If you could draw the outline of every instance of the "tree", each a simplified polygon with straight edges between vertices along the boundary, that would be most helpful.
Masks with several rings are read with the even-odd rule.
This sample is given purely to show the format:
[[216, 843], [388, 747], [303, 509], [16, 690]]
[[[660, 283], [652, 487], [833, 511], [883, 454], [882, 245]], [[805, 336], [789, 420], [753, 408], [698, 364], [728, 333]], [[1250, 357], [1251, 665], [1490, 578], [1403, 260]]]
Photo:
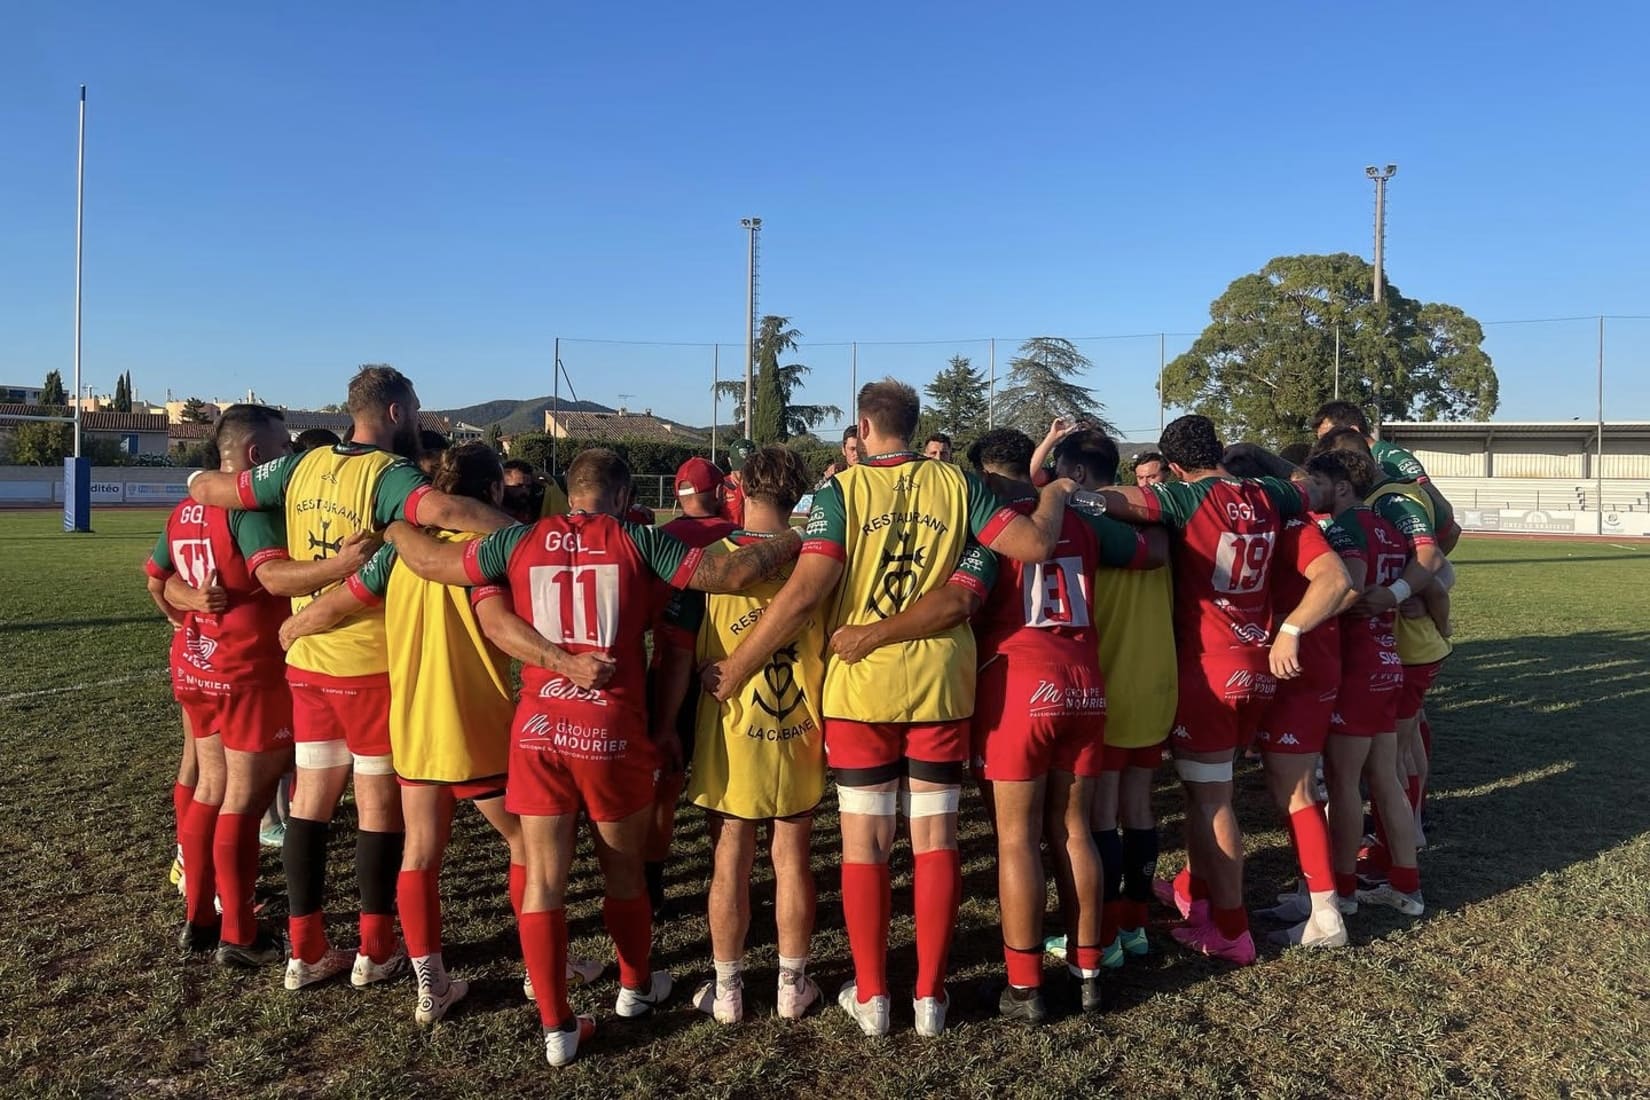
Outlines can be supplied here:
[[499, 423], [493, 423], [488, 426], [484, 433], [483, 441], [496, 453], [503, 454], [502, 433]]
[[952, 356], [948, 366], [940, 371], [924, 390], [929, 399], [924, 415], [923, 436], [938, 431], [951, 435], [954, 445], [959, 451], [987, 430], [989, 409], [985, 377], [982, 372], [972, 367], [968, 357]]
[[181, 414], [182, 421], [186, 423], [210, 423], [212, 418], [205, 408], [205, 404], [200, 398], [190, 397], [185, 401]]
[[46, 466], [59, 465], [73, 450], [73, 439], [71, 426], [65, 423], [43, 422], [19, 422], [13, 432], [12, 449], [12, 463], [19, 465]]
[[1035, 337], [1023, 343], [1017, 356], [1010, 361], [1007, 384], [997, 392], [995, 421], [998, 425], [1017, 428], [1040, 440], [1052, 421], [1056, 416], [1082, 420], [1115, 436], [1116, 428], [1104, 417], [1104, 405], [1097, 400], [1090, 389], [1073, 380], [1090, 370], [1093, 365], [1070, 340], [1052, 337]]
[[[1355, 254], [1275, 257], [1258, 272], [1235, 279], [1210, 306], [1211, 321], [1189, 350], [1165, 366], [1164, 400], [1212, 418], [1227, 437], [1275, 445], [1306, 438], [1315, 409], [1337, 395], [1374, 412], [1372, 420], [1460, 418], [1487, 419], [1498, 406], [1498, 382], [1489, 356], [1482, 349], [1482, 327], [1458, 307], [1409, 299], [1388, 282], [1382, 305], [1373, 302], [1371, 265]], [[1337, 329], [1340, 345], [1338, 388], [1335, 351]]]
[[44, 380], [40, 402], [41, 406], [54, 407], [67, 407], [68, 399], [60, 372], [54, 369], [48, 372]]
[[119, 413], [130, 413], [132, 409], [132, 399], [130, 385], [129, 373], [124, 373], [118, 376], [112, 402], [112, 411]]
[[[842, 411], [838, 406], [793, 404], [792, 399], [810, 368], [800, 363], [780, 364], [780, 357], [796, 350], [801, 333], [789, 325], [789, 318], [769, 314], [761, 319], [754, 351], [755, 392], [753, 396], [752, 425], [743, 425], [744, 385], [742, 379], [717, 382], [716, 393], [733, 400], [735, 408], [734, 423], [757, 443], [783, 442], [791, 436], [805, 433], [828, 419], [841, 419]], [[767, 406], [763, 405], [765, 389]]]

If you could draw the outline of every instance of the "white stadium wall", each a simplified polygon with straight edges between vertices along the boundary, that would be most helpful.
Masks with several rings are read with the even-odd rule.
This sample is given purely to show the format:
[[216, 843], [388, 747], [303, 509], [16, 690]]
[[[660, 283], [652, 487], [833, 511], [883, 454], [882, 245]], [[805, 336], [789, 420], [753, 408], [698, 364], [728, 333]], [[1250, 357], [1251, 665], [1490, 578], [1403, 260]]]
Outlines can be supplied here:
[[[181, 468], [117, 467], [94, 467], [91, 476], [91, 499], [93, 507], [117, 505], [166, 507], [182, 499], [187, 493], [186, 480], [189, 471]], [[49, 506], [63, 502], [64, 481], [61, 467], [0, 466], [0, 506]]]

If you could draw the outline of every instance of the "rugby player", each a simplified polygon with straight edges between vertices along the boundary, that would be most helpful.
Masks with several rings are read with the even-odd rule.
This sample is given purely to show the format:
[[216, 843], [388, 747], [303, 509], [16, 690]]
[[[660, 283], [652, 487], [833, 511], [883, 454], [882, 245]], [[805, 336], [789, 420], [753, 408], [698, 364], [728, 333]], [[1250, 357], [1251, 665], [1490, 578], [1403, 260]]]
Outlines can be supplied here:
[[952, 462], [953, 451], [951, 437], [944, 433], [937, 432], [930, 435], [924, 442], [923, 454], [926, 458], [944, 462]]
[[621, 986], [614, 1011], [623, 1018], [643, 1015], [666, 1000], [673, 986], [668, 971], [650, 971], [651, 908], [645, 888], [642, 856], [652, 818], [653, 780], [660, 754], [648, 736], [645, 700], [645, 637], [653, 612], [652, 577], [701, 591], [736, 592], [774, 573], [797, 553], [798, 538], [790, 533], [711, 557], [660, 531], [621, 519], [630, 507], [631, 477], [622, 459], [609, 449], [589, 449], [577, 456], [566, 472], [572, 513], [511, 527], [470, 543], [441, 543], [405, 523], [391, 524], [385, 535], [412, 571], [436, 583], [488, 585], [477, 597], [502, 602], [548, 642], [573, 654], [612, 660], [611, 679], [603, 686], [587, 685], [555, 669], [527, 665], [512, 732], [505, 808], [521, 817], [528, 869], [519, 927], [528, 973], [536, 990], [548, 1063], [564, 1066], [594, 1032], [594, 1019], [574, 1016], [566, 998], [567, 929], [563, 907], [579, 812], [592, 821], [596, 851], [606, 880], [604, 922], [617, 950]]
[[[817, 896], [810, 864], [811, 819], [824, 785], [824, 755], [820, 710], [823, 687], [825, 636], [816, 612], [793, 645], [779, 649], [767, 666], [724, 706], [706, 695], [686, 704], [694, 665], [724, 658], [783, 585], [782, 575], [739, 594], [690, 599], [695, 593], [681, 592], [668, 613], [668, 626], [655, 632], [655, 647], [666, 646], [662, 681], [671, 691], [657, 701], [654, 725], [669, 730], [679, 707], [696, 725], [688, 796], [706, 811], [715, 859], [707, 909], [714, 973], [694, 994], [693, 1005], [725, 1025], [744, 1017], [743, 969], [751, 916], [750, 885], [759, 828], [766, 824], [775, 879], [775, 917], [779, 963], [777, 1006], [781, 1018], [798, 1019], [819, 999], [819, 989], [806, 973]], [[781, 445], [759, 450], [743, 464], [747, 527], [733, 532], [711, 552], [725, 552], [789, 532], [791, 513], [810, 482], [799, 456]]]
[[[664, 875], [672, 841], [676, 811], [686, 777], [685, 763], [692, 758], [697, 692], [691, 692], [693, 632], [654, 631], [653, 669], [656, 681], [668, 666], [672, 684], [654, 683], [655, 704], [651, 709], [656, 743], [666, 746], [655, 791], [654, 817], [647, 848], [645, 868], [648, 890], [656, 921], [667, 916]], [[720, 542], [738, 528], [721, 514], [725, 494], [723, 473], [709, 460], [693, 456], [677, 469], [673, 483], [681, 514], [663, 526], [664, 531], [693, 548], [704, 548]], [[679, 648], [678, 661], [665, 662], [665, 652], [674, 643]], [[748, 495], [742, 487], [743, 472], [741, 468], [741, 514]], [[681, 600], [703, 599], [696, 594], [683, 593]], [[671, 696], [673, 703], [659, 702], [660, 695]]]
[[729, 471], [722, 480], [721, 517], [737, 526], [743, 523], [744, 493], [741, 469], [744, 463], [756, 450], [755, 444], [747, 439], [739, 439], [729, 446]]
[[[364, 536], [348, 540], [329, 561], [291, 562], [279, 520], [262, 514], [231, 511], [186, 500], [174, 507], [146, 567], [151, 578], [165, 582], [165, 601], [185, 611], [172, 648], [173, 689], [187, 715], [199, 777], [184, 815], [181, 832], [187, 918], [179, 941], [192, 951], [216, 947], [219, 963], [252, 967], [282, 961], [281, 943], [255, 923], [253, 912], [259, 822], [292, 758], [293, 728], [291, 698], [283, 681], [284, 661], [275, 633], [290, 611], [288, 598], [341, 580], [360, 565], [372, 548]], [[224, 409], [212, 433], [222, 476], [232, 477], [290, 452], [289, 436], [279, 410], [239, 403]], [[222, 922], [214, 912], [214, 894], [222, 896]]]
[[292, 448], [293, 453], [299, 453], [319, 447], [331, 447], [343, 442], [337, 434], [329, 429], [316, 427], [302, 431], [293, 439]]
[[1136, 456], [1134, 466], [1135, 485], [1142, 488], [1149, 485], [1167, 483], [1169, 479], [1168, 467], [1161, 453], [1154, 451], [1149, 451]]
[[864, 460], [866, 452], [865, 444], [862, 440], [859, 426], [855, 424], [847, 427], [843, 430], [841, 444], [841, 462], [834, 461], [827, 466], [822, 477], [821, 484], [833, 477], [838, 473], [859, 464]]
[[[1170, 569], [1100, 570], [1094, 578], [1094, 606], [1100, 666], [1106, 687], [1107, 710], [1101, 776], [1097, 780], [1091, 824], [1104, 866], [1104, 903], [1111, 908], [1101, 935], [1105, 945], [1104, 966], [1119, 967], [1125, 954], [1141, 956], [1150, 951], [1145, 929], [1160, 842], [1151, 802], [1152, 786], [1172, 726], [1178, 690], [1173, 623], [1173, 599]], [[1115, 486], [1120, 460], [1115, 442], [1099, 431], [1085, 430], [1063, 436], [1054, 448], [1054, 473], [1088, 490]], [[1068, 943], [1060, 936], [1049, 944], [1063, 954]], [[1106, 933], [1115, 927], [1115, 939]]]
[[1462, 532], [1455, 520], [1451, 504], [1431, 481], [1424, 466], [1412, 453], [1388, 441], [1375, 438], [1371, 433], [1364, 411], [1356, 404], [1344, 401], [1330, 401], [1318, 409], [1311, 423], [1313, 434], [1320, 439], [1336, 428], [1354, 429], [1361, 435], [1387, 480], [1411, 480], [1421, 486], [1432, 504], [1439, 544], [1445, 554], [1454, 548]]
[[[287, 655], [287, 678], [292, 694], [298, 780], [283, 849], [288, 892], [290, 956], [284, 982], [294, 991], [352, 968], [351, 983], [360, 987], [391, 979], [404, 970], [406, 958], [394, 930], [394, 898], [402, 848], [400, 799], [390, 755], [388, 657], [381, 607], [352, 617], [329, 630], [299, 639]], [[368, 365], [356, 373], [348, 389], [353, 442], [268, 461], [250, 470], [191, 474], [190, 491], [195, 501], [220, 507], [285, 512], [287, 551], [295, 562], [326, 562], [339, 555], [352, 534], [375, 531], [400, 518], [454, 530], [489, 531], [508, 524], [509, 518], [481, 501], [435, 491], [411, 459], [417, 454], [419, 402], [411, 381], [393, 367]], [[353, 769], [358, 819], [355, 863], [360, 892], [360, 946], [354, 957], [329, 945], [322, 911], [329, 825]], [[298, 612], [327, 586], [320, 584], [292, 601]]]
[[[1366, 779], [1378, 817], [1392, 823], [1383, 830], [1391, 858], [1387, 876], [1393, 892], [1422, 903], [1414, 831], [1410, 826], [1407, 799], [1398, 779], [1396, 739], [1397, 705], [1404, 675], [1395, 637], [1395, 612], [1387, 609], [1372, 615], [1347, 614], [1342, 625], [1342, 682], [1327, 748], [1326, 773], [1330, 793], [1329, 810], [1337, 900], [1343, 912], [1355, 912], [1358, 904], [1356, 861], [1363, 825], [1363, 801], [1359, 780]], [[1334, 522], [1329, 530], [1331, 538], [1354, 547], [1362, 563], [1347, 566], [1359, 591], [1395, 583], [1408, 565], [1409, 551], [1400, 529], [1362, 502], [1381, 474], [1372, 457], [1355, 451], [1335, 450], [1310, 458], [1307, 467], [1309, 475], [1330, 498]]]
[[1056, 446], [1070, 435], [1090, 428], [1086, 422], [1063, 417], [1054, 417], [1044, 437], [1037, 445], [1030, 460], [1033, 486], [1041, 487], [1053, 479], [1054, 474], [1049, 464]]
[[[911, 821], [918, 976], [913, 1001], [919, 1035], [940, 1034], [949, 1002], [943, 981], [962, 888], [956, 844], [957, 807], [974, 699], [975, 649], [972, 634], [961, 623], [940, 635], [877, 649], [857, 663], [828, 657], [823, 708], [827, 755], [836, 774], [843, 845], [841, 894], [856, 973], [837, 998], [867, 1035], [886, 1035], [890, 1015], [885, 966], [891, 895], [888, 863], [900, 803]], [[1053, 482], [1030, 517], [1003, 506], [981, 480], [948, 464], [924, 459], [909, 448], [921, 408], [914, 388], [888, 378], [862, 387], [857, 400], [857, 433], [870, 457], [838, 473], [816, 492], [802, 554], [790, 579], [728, 658], [705, 666], [705, 689], [725, 702], [791, 641], [821, 604], [830, 630], [892, 616], [953, 576], [970, 536], [1007, 557], [1034, 563], [1048, 559], [1058, 540], [1071, 484]]]
[[[1243, 966], [1254, 961], [1255, 951], [1242, 898], [1242, 835], [1232, 807], [1233, 759], [1250, 738], [1276, 687], [1276, 679], [1300, 674], [1291, 643], [1271, 651], [1271, 578], [1275, 548], [1285, 519], [1305, 512], [1310, 504], [1305, 486], [1280, 479], [1238, 480], [1221, 468], [1223, 449], [1210, 419], [1189, 414], [1167, 426], [1159, 445], [1177, 483], [1099, 490], [1109, 513], [1136, 521], [1165, 523], [1179, 533], [1173, 552], [1179, 694], [1171, 745], [1187, 799], [1186, 833], [1188, 857], [1184, 895], [1175, 899], [1189, 923], [1172, 934], [1184, 946]], [[1349, 587], [1344, 570], [1338, 566], [1313, 580], [1303, 604], [1278, 629], [1290, 642], [1331, 615]]]
[[[1104, 569], [1147, 569], [1164, 564], [1168, 545], [1160, 529], [1148, 534], [1119, 521], [1068, 509], [1053, 556], [1032, 566], [1005, 561], [974, 621], [980, 664], [972, 729], [974, 766], [997, 833], [999, 896], [1008, 984], [999, 1001], [998, 1014], [1036, 1024], [1047, 1016], [1041, 992], [1045, 891], [1041, 845], [1046, 836], [1070, 942], [1065, 956], [1085, 1012], [1101, 1009], [1099, 982], [1103, 952], [1116, 933], [1107, 934], [1103, 882], [1121, 868], [1104, 865], [1091, 825], [1095, 784], [1103, 772], [1106, 689], [1099, 666], [1092, 591], [1093, 577]], [[1022, 515], [1030, 515], [1037, 495], [1030, 481], [1033, 440], [1013, 428], [990, 431], [969, 449], [969, 460], [997, 495]]]

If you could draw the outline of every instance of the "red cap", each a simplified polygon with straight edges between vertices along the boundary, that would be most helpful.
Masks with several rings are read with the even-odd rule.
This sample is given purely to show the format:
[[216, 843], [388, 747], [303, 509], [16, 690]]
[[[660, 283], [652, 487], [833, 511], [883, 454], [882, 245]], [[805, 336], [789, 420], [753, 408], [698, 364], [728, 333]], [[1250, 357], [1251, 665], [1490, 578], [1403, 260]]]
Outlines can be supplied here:
[[689, 459], [678, 468], [675, 475], [676, 495], [683, 496], [713, 492], [722, 484], [723, 475], [719, 468], [705, 458], [695, 457]]

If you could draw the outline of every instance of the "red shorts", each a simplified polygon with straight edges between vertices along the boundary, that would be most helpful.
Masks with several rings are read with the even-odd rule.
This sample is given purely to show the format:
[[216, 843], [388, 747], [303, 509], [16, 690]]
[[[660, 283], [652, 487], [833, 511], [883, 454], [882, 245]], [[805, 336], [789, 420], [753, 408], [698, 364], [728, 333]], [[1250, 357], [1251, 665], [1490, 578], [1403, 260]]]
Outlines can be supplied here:
[[318, 676], [293, 669], [289, 673], [295, 736], [298, 744], [343, 740], [351, 755], [363, 757], [389, 756], [392, 750], [389, 729], [390, 690], [388, 674], [347, 678]]
[[192, 734], [196, 739], [218, 734], [225, 749], [239, 752], [260, 753], [289, 749], [293, 746], [293, 705], [291, 693], [283, 682], [271, 685], [241, 688], [226, 694], [191, 693], [179, 699], [181, 707], [189, 714]]
[[1336, 707], [1331, 723], [1331, 732], [1336, 735], [1370, 737], [1395, 731], [1398, 700], [1403, 674], [1401, 666], [1395, 664], [1358, 662], [1343, 664], [1343, 676]]
[[1303, 676], [1279, 682], [1272, 702], [1266, 709], [1255, 735], [1258, 746], [1263, 752], [1290, 754], [1317, 754], [1322, 752], [1330, 727], [1338, 695], [1338, 682], [1323, 683]]
[[1218, 659], [1182, 661], [1179, 670], [1179, 696], [1170, 743], [1174, 754], [1230, 753], [1249, 743], [1277, 689], [1277, 681], [1265, 667]]
[[1029, 781], [1056, 770], [1090, 778], [1100, 774], [1105, 720], [1105, 696], [1097, 664], [1043, 664], [1001, 655], [978, 670], [975, 713], [971, 722], [973, 756], [977, 774], [986, 781]]
[[908, 760], [942, 764], [963, 764], [969, 759], [969, 720], [934, 723], [863, 723], [847, 719], [826, 717], [824, 721], [824, 741], [828, 765], [836, 770], [884, 768]]
[[593, 822], [616, 822], [652, 805], [660, 759], [652, 742], [642, 733], [646, 728], [645, 715], [616, 707], [559, 707], [552, 713], [531, 699], [518, 707], [512, 729], [505, 810], [522, 816], [555, 817], [584, 811]]
[[448, 792], [456, 801], [473, 800], [482, 800], [503, 795], [505, 791], [505, 780], [502, 776], [482, 779], [453, 782], [422, 781], [412, 780], [397, 776], [398, 785], [405, 788], [435, 787]]
[[1109, 745], [1103, 746], [1102, 772], [1120, 772], [1127, 768], [1142, 768], [1154, 771], [1162, 762], [1164, 742], [1160, 742], [1154, 745], [1136, 748], [1127, 748]]
[[1404, 665], [1402, 683], [1397, 695], [1396, 719], [1402, 721], [1415, 718], [1421, 709], [1426, 694], [1435, 680], [1442, 665], [1441, 661], [1420, 665]]

